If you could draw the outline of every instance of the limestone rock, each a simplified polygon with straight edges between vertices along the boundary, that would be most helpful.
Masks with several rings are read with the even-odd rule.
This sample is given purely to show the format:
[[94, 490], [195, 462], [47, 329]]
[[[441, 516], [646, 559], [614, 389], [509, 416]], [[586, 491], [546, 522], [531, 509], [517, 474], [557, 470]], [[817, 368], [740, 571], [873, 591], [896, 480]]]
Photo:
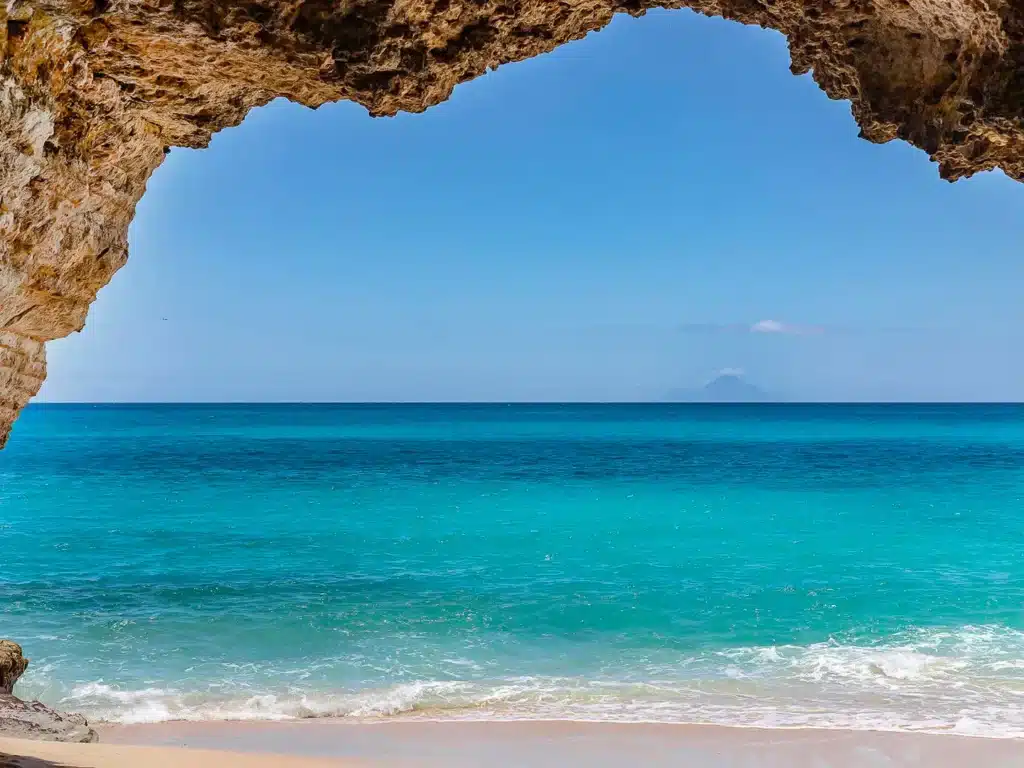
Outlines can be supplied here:
[[87, 720], [80, 714], [63, 713], [53, 710], [37, 701], [25, 702], [12, 695], [0, 695], [0, 736], [36, 740], [83, 743], [98, 741], [98, 733], [89, 726]]
[[8, 0], [0, 10], [0, 365], [0, 445], [20, 409], [37, 392], [45, 374], [44, 342], [81, 329], [96, 293], [127, 259], [127, 228], [149, 176], [172, 146], [203, 147], [215, 131], [241, 122], [248, 110], [280, 95], [312, 107], [337, 99], [354, 99], [375, 115], [421, 111], [446, 99], [456, 85], [497, 66], [538, 55], [604, 26], [619, 12], [639, 16], [651, 7], [682, 8], [776, 29], [788, 37], [793, 73], [810, 73], [829, 97], [850, 100], [863, 137], [878, 143], [900, 138], [926, 151], [950, 181], [997, 166], [1015, 179], [1024, 179], [1024, 4], [1017, 0]]
[[98, 741], [98, 733], [89, 726], [87, 720], [80, 714], [63, 713], [53, 710], [37, 701], [25, 702], [12, 695], [0, 695], [0, 736], [36, 740], [65, 742], [86, 743]]
[[12, 695], [13, 686], [27, 668], [29, 660], [24, 657], [20, 645], [8, 640], [0, 640], [0, 736], [40, 740], [71, 742], [95, 742], [99, 737], [82, 715], [57, 712], [38, 702], [25, 702]]
[[9, 640], [0, 640], [0, 695], [9, 695], [13, 693], [13, 686], [24, 673], [28, 666], [29, 660], [24, 657], [21, 646]]

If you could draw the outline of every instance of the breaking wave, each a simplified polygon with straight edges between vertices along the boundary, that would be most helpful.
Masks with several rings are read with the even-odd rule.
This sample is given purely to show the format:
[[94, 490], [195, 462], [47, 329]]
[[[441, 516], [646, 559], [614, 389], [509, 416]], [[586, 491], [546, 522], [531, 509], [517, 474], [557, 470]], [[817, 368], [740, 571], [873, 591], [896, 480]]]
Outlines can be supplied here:
[[[645, 662], [603, 666], [599, 674], [569, 677], [541, 676], [474, 678], [480, 671], [467, 664], [467, 679], [412, 679], [377, 688], [307, 688], [297, 685], [282, 686], [270, 671], [257, 680], [247, 677], [243, 686], [231, 674], [215, 680], [187, 680], [174, 687], [130, 687], [102, 681], [85, 682], [60, 690], [60, 705], [99, 720], [123, 723], [143, 723], [176, 720], [274, 720], [327, 717], [366, 720], [387, 718], [504, 720], [549, 719], [626, 722], [702, 723], [762, 727], [806, 727], [958, 733], [991, 737], [1024, 737], [1024, 632], [1001, 627], [969, 626], [956, 629], [912, 630], [876, 643], [830, 641], [817, 644], [728, 648], [669, 658], [663, 652]], [[32, 687], [44, 684], [45, 670], [27, 681]], [[451, 664], [443, 672], [451, 677]]]

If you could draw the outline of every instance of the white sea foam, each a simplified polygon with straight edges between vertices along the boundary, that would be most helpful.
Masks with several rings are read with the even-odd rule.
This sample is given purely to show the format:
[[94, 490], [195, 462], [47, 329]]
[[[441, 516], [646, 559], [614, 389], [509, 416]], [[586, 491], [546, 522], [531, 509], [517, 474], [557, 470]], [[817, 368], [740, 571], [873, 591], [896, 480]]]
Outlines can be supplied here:
[[[741, 647], [670, 658], [662, 653], [654, 660], [628, 667], [605, 666], [598, 677], [534, 676], [452, 680], [408, 680], [388, 686], [361, 689], [285, 687], [272, 675], [189, 682], [170, 688], [148, 686], [133, 688], [101, 681], [78, 685], [65, 692], [59, 705], [101, 720], [130, 723], [172, 720], [269, 720], [322, 717], [374, 720], [383, 718], [432, 719], [555, 719], [707, 723], [767, 727], [805, 727], [948, 732], [994, 737], [1024, 737], [1024, 633], [1000, 627], [965, 627], [953, 630], [914, 630], [891, 637], [883, 644], [847, 644], [836, 640], [803, 646]], [[479, 670], [464, 664], [467, 673]]]

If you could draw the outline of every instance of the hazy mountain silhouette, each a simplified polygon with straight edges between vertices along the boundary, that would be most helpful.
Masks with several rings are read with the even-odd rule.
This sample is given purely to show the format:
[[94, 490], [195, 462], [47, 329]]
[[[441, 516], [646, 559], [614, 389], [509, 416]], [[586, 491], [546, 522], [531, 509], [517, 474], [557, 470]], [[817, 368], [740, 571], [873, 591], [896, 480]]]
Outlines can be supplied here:
[[763, 390], [747, 381], [739, 373], [722, 373], [699, 389], [685, 389], [675, 390], [669, 393], [667, 400], [678, 402], [769, 402], [778, 400]]

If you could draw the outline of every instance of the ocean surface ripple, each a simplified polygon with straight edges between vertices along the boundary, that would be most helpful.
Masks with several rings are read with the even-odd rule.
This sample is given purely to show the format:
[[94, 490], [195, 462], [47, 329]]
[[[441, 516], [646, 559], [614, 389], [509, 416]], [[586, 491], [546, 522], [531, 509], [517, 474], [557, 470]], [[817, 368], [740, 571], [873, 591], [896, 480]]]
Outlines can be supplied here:
[[994, 737], [1024, 737], [1024, 406], [407, 405], [43, 406], [30, 407], [0, 459], [0, 634], [20, 641], [33, 661], [20, 694], [109, 721], [312, 718], [551, 719], [677, 722], [951, 732]]

